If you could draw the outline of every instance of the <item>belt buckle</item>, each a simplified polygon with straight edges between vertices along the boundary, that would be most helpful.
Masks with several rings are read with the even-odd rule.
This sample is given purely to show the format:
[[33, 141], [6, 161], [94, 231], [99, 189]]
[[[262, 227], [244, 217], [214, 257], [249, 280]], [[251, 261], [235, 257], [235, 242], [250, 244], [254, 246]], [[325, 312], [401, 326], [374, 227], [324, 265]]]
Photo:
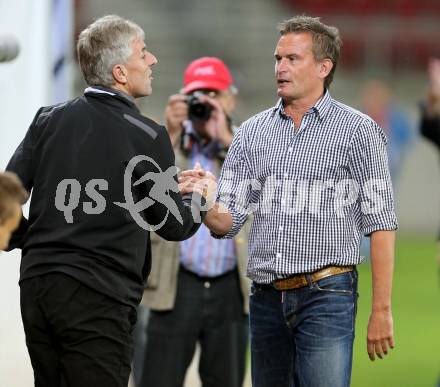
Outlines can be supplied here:
[[336, 275], [341, 274], [352, 271], [353, 270], [353, 266], [329, 266], [321, 269], [313, 273], [312, 274], [312, 282], [316, 282], [322, 279], [330, 277]]
[[[292, 276], [287, 278], [275, 280], [272, 284], [275, 289], [281, 291], [295, 289], [307, 286], [307, 280], [304, 274], [296, 274]], [[284, 285], [279, 285], [282, 284]]]

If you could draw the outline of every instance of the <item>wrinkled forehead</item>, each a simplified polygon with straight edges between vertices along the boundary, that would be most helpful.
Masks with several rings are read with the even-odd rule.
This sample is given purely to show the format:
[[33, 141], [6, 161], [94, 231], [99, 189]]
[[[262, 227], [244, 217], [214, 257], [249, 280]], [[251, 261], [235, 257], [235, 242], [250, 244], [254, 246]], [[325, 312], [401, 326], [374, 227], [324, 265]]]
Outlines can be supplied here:
[[313, 46], [313, 40], [311, 32], [291, 32], [280, 36], [275, 49], [275, 52], [280, 51], [288, 51], [307, 50], [311, 50]]

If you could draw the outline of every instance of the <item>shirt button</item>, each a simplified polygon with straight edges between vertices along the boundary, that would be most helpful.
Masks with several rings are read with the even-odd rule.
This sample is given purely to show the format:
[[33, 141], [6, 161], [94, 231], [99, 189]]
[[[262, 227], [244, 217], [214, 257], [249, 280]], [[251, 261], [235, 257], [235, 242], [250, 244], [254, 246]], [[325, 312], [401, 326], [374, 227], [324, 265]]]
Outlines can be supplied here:
[[209, 289], [211, 286], [210, 282], [208, 281], [207, 280], [204, 284], [204, 287], [207, 289]]
[[276, 258], [281, 258], [282, 257], [281, 253], [277, 253], [276, 256]]
[[285, 173], [284, 176], [285, 180], [286, 179], [289, 177], [288, 173]]
[[293, 147], [289, 147], [288, 150], [289, 154], [290, 153], [293, 151]]
[[279, 229], [279, 231], [283, 231], [284, 227], [283, 229], [283, 226], [280, 226]]

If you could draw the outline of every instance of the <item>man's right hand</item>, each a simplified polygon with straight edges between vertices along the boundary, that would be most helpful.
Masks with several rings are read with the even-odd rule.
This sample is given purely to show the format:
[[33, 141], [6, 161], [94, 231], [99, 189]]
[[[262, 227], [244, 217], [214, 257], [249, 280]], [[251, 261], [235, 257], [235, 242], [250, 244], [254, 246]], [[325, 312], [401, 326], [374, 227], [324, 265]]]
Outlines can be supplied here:
[[179, 178], [179, 189], [181, 194], [196, 192], [200, 193], [207, 201], [209, 205], [207, 206], [210, 208], [215, 200], [215, 196], [217, 187], [216, 177], [211, 172], [203, 170], [199, 163], [196, 163], [194, 170], [189, 170], [181, 172]]
[[185, 99], [185, 96], [180, 94], [176, 94], [169, 97], [168, 103], [165, 110], [165, 119], [166, 127], [170, 137], [173, 147], [177, 145], [181, 135], [184, 121], [188, 119], [188, 106]]
[[233, 223], [232, 216], [227, 207], [221, 203], [217, 202], [214, 202], [215, 192], [216, 188], [217, 188], [215, 176], [208, 171], [202, 169], [201, 170], [197, 164], [194, 169], [181, 172], [179, 176], [179, 187], [181, 194], [192, 192], [199, 192], [207, 199], [209, 211], [207, 213], [204, 219], [204, 224], [213, 232], [218, 235], [224, 235], [228, 233], [232, 227]]

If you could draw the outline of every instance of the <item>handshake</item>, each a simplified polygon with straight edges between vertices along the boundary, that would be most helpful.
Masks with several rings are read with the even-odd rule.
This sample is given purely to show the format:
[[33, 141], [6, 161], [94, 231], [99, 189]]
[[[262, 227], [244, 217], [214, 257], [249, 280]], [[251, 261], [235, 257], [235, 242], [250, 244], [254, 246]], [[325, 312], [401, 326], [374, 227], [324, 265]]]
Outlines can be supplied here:
[[186, 170], [181, 172], [178, 177], [179, 189], [181, 195], [196, 192], [203, 196], [203, 197], [207, 202], [209, 208], [211, 208], [214, 204], [217, 187], [216, 177], [210, 172], [205, 170], [201, 167], [200, 163], [197, 162], [192, 170]]

